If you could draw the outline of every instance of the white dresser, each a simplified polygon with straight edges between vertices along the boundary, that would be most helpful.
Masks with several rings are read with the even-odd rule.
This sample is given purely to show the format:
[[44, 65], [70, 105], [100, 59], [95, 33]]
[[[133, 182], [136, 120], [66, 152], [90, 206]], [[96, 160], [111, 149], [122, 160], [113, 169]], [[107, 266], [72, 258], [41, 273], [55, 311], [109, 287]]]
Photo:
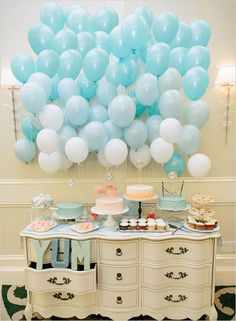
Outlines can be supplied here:
[[[159, 320], [167, 317], [171, 319], [184, 319], [188, 318], [196, 320], [206, 313], [213, 320], [217, 320], [217, 314], [214, 305], [214, 282], [216, 247], [217, 239], [221, 235], [217, 233], [204, 234], [179, 231], [174, 236], [170, 233], [120, 232], [113, 228], [103, 228], [87, 234], [79, 234], [72, 231], [69, 225], [59, 225], [53, 229], [43, 234], [33, 233], [26, 229], [21, 234], [25, 242], [27, 263], [26, 272], [26, 285], [28, 292], [28, 303], [25, 310], [27, 321], [31, 320], [33, 314], [36, 313], [47, 319], [53, 315], [63, 318], [77, 317], [84, 318], [91, 314], [100, 314], [116, 320], [127, 320], [132, 317], [143, 315], [148, 315]], [[90, 240], [90, 250], [91, 268], [87, 271], [74, 271], [68, 268], [45, 268], [41, 270], [35, 269], [36, 253], [33, 244], [34, 240], [47, 240], [58, 239], [62, 240], [66, 238], [79, 241]], [[49, 247], [43, 259], [43, 264], [49, 263], [51, 253]], [[59, 254], [63, 256], [63, 251]]]

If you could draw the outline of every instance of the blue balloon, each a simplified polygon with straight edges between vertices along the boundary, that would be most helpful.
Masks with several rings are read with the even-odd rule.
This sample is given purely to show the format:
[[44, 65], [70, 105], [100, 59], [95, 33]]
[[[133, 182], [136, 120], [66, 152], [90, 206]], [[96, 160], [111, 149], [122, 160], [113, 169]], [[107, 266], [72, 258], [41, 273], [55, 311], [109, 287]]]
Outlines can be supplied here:
[[58, 89], [58, 85], [60, 81], [60, 77], [59, 79], [58, 75], [55, 75], [52, 79], [52, 87], [51, 94], [49, 98], [51, 101], [55, 100], [59, 98]]
[[91, 106], [89, 113], [88, 122], [95, 121], [97, 121], [103, 123], [107, 120], [108, 120], [108, 112], [106, 108], [100, 105], [96, 105], [92, 107]]
[[179, 25], [179, 21], [177, 17], [172, 13], [171, 12], [167, 12], [162, 14], [153, 22], [153, 33], [157, 41], [160, 42], [171, 43], [174, 39], [178, 30]]
[[81, 55], [83, 58], [87, 52], [95, 47], [95, 40], [93, 36], [88, 32], [83, 32], [85, 31], [81, 32], [80, 32], [77, 37], [78, 37], [78, 51]]
[[193, 46], [195, 47], [190, 48], [186, 55], [185, 60], [185, 69], [186, 71], [194, 67], [199, 66], [207, 70], [209, 66], [210, 62], [210, 56], [209, 49], [205, 47], [201, 46]]
[[156, 138], [160, 137], [160, 134], [159, 129], [160, 125], [163, 120], [163, 117], [158, 115], [154, 115], [150, 117], [149, 117], [145, 123], [148, 130], [148, 142], [150, 143]]
[[35, 72], [35, 66], [33, 60], [30, 56], [23, 54], [19, 54], [15, 56], [14, 56], [11, 61], [11, 68], [13, 73], [17, 80], [18, 80], [23, 83], [26, 83], [30, 75], [34, 72]]
[[31, 47], [33, 51], [37, 54], [46, 49], [52, 49], [53, 44], [54, 40], [54, 33], [52, 29], [46, 25], [44, 24], [40, 24], [31, 28], [28, 33], [28, 40]]
[[89, 104], [86, 99], [81, 96], [72, 96], [67, 100], [66, 105], [65, 107], [67, 116], [69, 120], [72, 124], [76, 126], [80, 126], [84, 125], [87, 121], [89, 117], [90, 109]]
[[98, 11], [94, 17], [93, 23], [93, 27], [94, 31], [103, 31], [109, 33], [114, 27], [118, 25], [119, 21], [119, 19], [118, 15], [115, 10], [114, 10], [111, 8], [103, 8]]
[[65, 14], [66, 22], [68, 18], [68, 17], [72, 11], [79, 10], [77, 9], [82, 10], [88, 11], [85, 9], [85, 8], [78, 4], [76, 4], [71, 6], [67, 9], [66, 9]]
[[186, 111], [185, 116], [185, 120], [186, 124], [190, 124], [195, 126], [199, 128], [203, 127], [206, 123], [209, 117], [209, 108], [207, 103], [201, 100], [196, 100], [198, 101], [192, 101], [189, 105]]
[[18, 139], [15, 144], [14, 147], [14, 151], [17, 158], [21, 161], [25, 163], [27, 163], [31, 162], [34, 158], [36, 154], [36, 148], [34, 143], [26, 139]]
[[67, 29], [64, 29], [60, 31], [55, 35], [54, 43], [53, 44], [53, 48], [56, 52], [61, 53], [66, 50], [69, 49], [77, 49], [78, 45], [78, 40], [76, 34], [76, 33], [71, 30]]
[[97, 88], [97, 97], [100, 104], [106, 107], [108, 107], [108, 106], [113, 99], [117, 96], [117, 88], [112, 84], [108, 82], [102, 82], [104, 83], [100, 83]]
[[192, 68], [184, 75], [183, 80], [183, 87], [185, 95], [191, 100], [197, 100], [203, 96], [206, 91], [207, 87], [208, 87], [209, 79], [207, 71], [201, 67], [195, 67], [193, 68]]
[[156, 42], [153, 37], [149, 37], [149, 38], [146, 43], [144, 47], [142, 49], [141, 47], [140, 53], [140, 57], [145, 64], [146, 62], [146, 58], [147, 54], [150, 49]]
[[64, 23], [65, 19], [63, 11], [57, 4], [53, 3], [47, 3], [49, 4], [45, 4], [42, 9], [40, 14], [40, 18], [41, 22], [49, 26], [55, 33], [62, 29], [64, 27]]
[[127, 87], [132, 84], [136, 80], [138, 72], [137, 67], [137, 65], [135, 61], [131, 59], [127, 59], [126, 61], [120, 61], [119, 64], [119, 82], [122, 86]]
[[196, 20], [198, 21], [194, 21], [191, 25], [192, 35], [192, 41], [191, 45], [193, 46], [196, 45], [207, 46], [211, 36], [211, 31], [210, 27], [207, 22], [200, 20]]
[[108, 55], [105, 50], [104, 50], [100, 48], [94, 48], [87, 53], [84, 58], [83, 65], [84, 72], [88, 79], [92, 80], [93, 81], [97, 81], [103, 77], [105, 73], [106, 68], [109, 62], [109, 58]]
[[123, 139], [124, 134], [123, 133], [123, 128], [121, 128], [115, 125], [112, 120], [108, 120], [104, 122], [104, 126], [106, 130], [108, 136], [108, 140], [115, 139]]
[[135, 93], [136, 92], [132, 91], [130, 93], [129, 91], [129, 96], [132, 97], [135, 103], [136, 109], [135, 117], [139, 117], [140, 116], [145, 112], [146, 108], [146, 107], [141, 104], [137, 99], [135, 95]]
[[59, 82], [57, 87], [58, 93], [59, 98], [63, 101], [66, 102], [70, 97], [78, 95], [78, 88], [75, 80], [71, 78], [64, 78]]
[[68, 126], [73, 128], [76, 129], [76, 126], [71, 123], [68, 117], [64, 106], [63, 108], [61, 108], [63, 112], [64, 116], [64, 121], [63, 126]]
[[183, 175], [185, 168], [185, 161], [184, 159], [179, 153], [175, 152], [172, 157], [168, 162], [164, 164], [164, 170], [166, 174], [169, 174], [170, 172], [174, 172], [176, 173], [178, 177]]
[[87, 143], [90, 149], [91, 148], [93, 150], [102, 150], [104, 147], [108, 139], [108, 137], [106, 131], [106, 130], [103, 124], [97, 121], [92, 121], [85, 126], [84, 131], [84, 136]]
[[117, 58], [124, 59], [129, 56], [130, 52], [130, 50], [124, 43], [124, 41], [121, 36], [121, 31], [119, 26], [117, 26], [110, 32], [109, 36], [110, 40], [110, 47], [111, 51]]
[[30, 112], [34, 114], [35, 114], [41, 111], [46, 104], [47, 98], [44, 90], [42, 87], [35, 83], [27, 83], [22, 86], [20, 91], [21, 101], [24, 107]]
[[201, 133], [199, 129], [195, 126], [191, 125], [183, 125], [182, 127], [182, 131], [181, 136], [177, 144], [181, 152], [182, 152], [189, 156], [195, 154], [197, 151], [200, 145], [201, 141]]
[[181, 94], [178, 90], [172, 89], [171, 89], [164, 91], [161, 95], [159, 101], [159, 110], [161, 115], [165, 118], [173, 118], [180, 119], [181, 116], [183, 111], [183, 99]]
[[153, 18], [151, 10], [144, 6], [139, 6], [141, 7], [136, 8], [134, 12], [135, 14], [144, 18], [149, 28], [150, 29], [152, 25], [153, 21]]
[[94, 82], [90, 80], [84, 75], [83, 75], [78, 79], [78, 83], [79, 91], [80, 95], [87, 99], [88, 100], [90, 100], [95, 97], [97, 89], [97, 83]]
[[37, 67], [37, 71], [44, 73], [47, 75], [51, 78], [52, 78], [56, 75], [59, 65], [59, 57], [57, 52], [51, 49], [44, 49], [38, 56], [36, 65]]
[[52, 82], [50, 78], [45, 74], [40, 72], [35, 72], [29, 77], [28, 82], [31, 83], [35, 83], [42, 87], [44, 90], [47, 97], [48, 98], [50, 97], [52, 89]]
[[109, 105], [108, 109], [108, 113], [109, 117], [113, 122], [113, 123], [119, 127], [127, 127], [133, 120], [135, 116], [136, 110], [135, 104], [133, 99], [130, 97], [126, 95], [117, 95], [112, 101]]
[[39, 124], [37, 124], [36, 119], [31, 115], [32, 116], [27, 116], [24, 118], [23, 119], [20, 124], [21, 130], [26, 138], [31, 141], [35, 142], [37, 137], [37, 135], [39, 132], [40, 131]]
[[113, 84], [116, 88], [119, 84], [119, 62], [113, 62], [109, 64], [106, 69], [105, 76], [108, 82]]
[[60, 148], [60, 149], [64, 154], [65, 150], [65, 147], [66, 143], [69, 139], [73, 137], [78, 137], [77, 132], [73, 127], [66, 125], [64, 125], [60, 130], [58, 133]]
[[171, 50], [169, 57], [169, 67], [172, 67], [178, 70], [182, 76], [185, 74], [185, 61], [186, 55], [188, 51], [186, 48], [182, 47], [178, 47]]
[[161, 75], [168, 69], [169, 63], [170, 48], [167, 44], [163, 43], [155, 43], [148, 51], [146, 57], [147, 71], [152, 73], [154, 75], [159, 77]]
[[159, 100], [157, 100], [153, 105], [148, 107], [147, 110], [148, 116], [159, 115], [160, 115], [159, 106]]
[[191, 43], [192, 37], [192, 32], [191, 27], [187, 24], [183, 22], [182, 21], [179, 25], [178, 31], [173, 41], [171, 42], [170, 47], [173, 48], [178, 47], [182, 47], [189, 48]]
[[133, 50], [134, 51], [135, 51], [142, 48], [147, 40], [149, 31], [148, 26], [144, 18], [135, 14], [131, 15], [129, 15], [126, 19], [121, 29], [121, 36], [124, 43], [128, 48]]
[[75, 50], [70, 49], [65, 51], [60, 55], [59, 59], [59, 63], [58, 74], [59, 78], [69, 78], [76, 79], [78, 76], [82, 67], [82, 58], [80, 54]]
[[129, 126], [124, 129], [124, 136], [125, 140], [128, 145], [129, 146], [134, 149], [138, 149], [144, 145], [147, 139], [148, 135], [148, 131], [146, 125], [140, 120], [133, 120]]
[[110, 47], [109, 38], [109, 34], [105, 33], [107, 32], [100, 31], [96, 31], [94, 34], [95, 38], [96, 46], [98, 48], [104, 49], [109, 55], [110, 52]]
[[91, 32], [92, 30], [92, 18], [88, 11], [83, 8], [78, 8], [72, 11], [71, 11], [67, 17], [67, 24], [68, 28], [72, 30], [76, 33], [83, 31]]

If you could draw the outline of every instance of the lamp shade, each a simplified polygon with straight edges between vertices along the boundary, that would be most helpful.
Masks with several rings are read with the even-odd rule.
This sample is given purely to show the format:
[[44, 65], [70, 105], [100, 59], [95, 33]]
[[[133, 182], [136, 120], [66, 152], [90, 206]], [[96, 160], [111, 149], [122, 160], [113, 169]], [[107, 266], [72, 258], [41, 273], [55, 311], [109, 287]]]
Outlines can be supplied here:
[[235, 84], [236, 80], [235, 81], [236, 76], [235, 75], [236, 71], [236, 67], [235, 65], [231, 65], [231, 66], [224, 67], [219, 69], [217, 75], [215, 83], [217, 85], [226, 85]]

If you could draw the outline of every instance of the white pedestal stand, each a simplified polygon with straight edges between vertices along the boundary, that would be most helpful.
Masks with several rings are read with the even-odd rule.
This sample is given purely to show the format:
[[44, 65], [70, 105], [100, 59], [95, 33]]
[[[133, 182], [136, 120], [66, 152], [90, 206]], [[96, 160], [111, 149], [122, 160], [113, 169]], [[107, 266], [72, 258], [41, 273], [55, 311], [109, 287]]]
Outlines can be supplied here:
[[100, 209], [95, 206], [91, 208], [91, 210], [94, 214], [101, 215], [107, 215], [107, 219], [103, 222], [103, 226], [106, 227], [111, 227], [116, 226], [117, 223], [116, 222], [113, 217], [115, 215], [119, 215], [127, 213], [129, 210], [128, 206], [127, 208], [126, 206], [123, 211], [113, 211], [113, 213], [111, 209], [109, 212]]

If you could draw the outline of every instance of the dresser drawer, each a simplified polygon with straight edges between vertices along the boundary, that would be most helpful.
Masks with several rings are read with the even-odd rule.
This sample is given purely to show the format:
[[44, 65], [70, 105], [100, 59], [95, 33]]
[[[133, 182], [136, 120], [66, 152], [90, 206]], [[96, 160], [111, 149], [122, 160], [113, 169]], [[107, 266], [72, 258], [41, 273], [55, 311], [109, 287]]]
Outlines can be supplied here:
[[142, 266], [142, 285], [149, 287], [155, 287], [163, 285], [179, 285], [180, 287], [184, 285], [191, 286], [210, 286], [211, 282], [212, 270], [212, 265], [208, 264], [204, 266], [198, 266], [192, 267], [184, 265], [173, 265], [158, 267], [154, 267], [147, 265]]
[[25, 268], [26, 276], [26, 280], [27, 288], [32, 291], [39, 292], [64, 291], [68, 291], [76, 293], [85, 293], [92, 292], [96, 290], [96, 264], [95, 267], [87, 271], [74, 271], [69, 269], [51, 268], [47, 269], [39, 270], [29, 267]]
[[100, 270], [99, 268], [100, 276], [100, 285], [103, 286], [119, 286], [136, 285], [138, 282], [138, 267], [137, 265], [117, 266], [117, 267], [110, 265], [100, 264]]
[[174, 262], [193, 262], [193, 264], [198, 264], [209, 263], [212, 261], [213, 249], [213, 245], [212, 240], [203, 240], [199, 241], [195, 240], [176, 239], [176, 240], [163, 241], [157, 242], [145, 240], [142, 241], [142, 258], [144, 261], [148, 261], [155, 264], [165, 264], [169, 261]]
[[106, 262], [110, 264], [113, 262], [116, 264], [120, 262], [122, 265], [123, 261], [134, 261], [138, 260], [138, 241], [134, 240], [130, 241], [109, 241], [101, 240], [100, 243], [100, 258], [101, 262]]
[[139, 303], [138, 294], [138, 289], [121, 291], [114, 291], [104, 290], [105, 289], [101, 290], [101, 306], [104, 308], [112, 308], [117, 310], [118, 309], [120, 310], [128, 308], [134, 308], [138, 307], [138, 301]]
[[142, 289], [142, 305], [143, 307], [155, 310], [160, 309], [169, 309], [173, 308], [180, 309], [201, 309], [211, 306], [211, 292], [210, 287], [204, 288], [197, 290], [192, 290], [183, 289], [179, 288], [165, 288], [161, 290], [157, 291], [145, 288]]

